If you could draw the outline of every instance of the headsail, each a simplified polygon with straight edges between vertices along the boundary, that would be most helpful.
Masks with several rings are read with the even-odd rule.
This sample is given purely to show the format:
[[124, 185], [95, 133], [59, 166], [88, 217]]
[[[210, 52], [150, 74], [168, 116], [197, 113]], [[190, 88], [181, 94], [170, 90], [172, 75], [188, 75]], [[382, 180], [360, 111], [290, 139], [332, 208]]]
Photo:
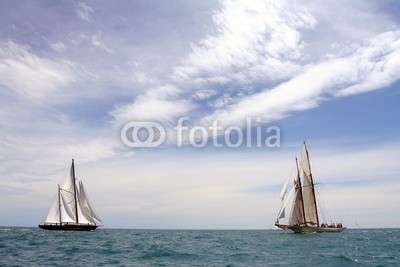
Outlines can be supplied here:
[[57, 193], [55, 196], [51, 206], [48, 212], [47, 216], [45, 220], [46, 223], [60, 223], [60, 215], [59, 210], [60, 212], [59, 196], [59, 192], [57, 192]]
[[287, 181], [285, 183], [282, 188], [280, 193], [281, 201], [283, 201], [284, 200], [287, 193], [287, 189], [289, 182], [291, 179], [291, 177], [288, 177]]
[[285, 218], [285, 209], [286, 209], [288, 204], [289, 204], [295, 190], [295, 188], [292, 188], [288, 195], [287, 196], [284, 200], [282, 204], [281, 208], [278, 214], [277, 219], [280, 219]]

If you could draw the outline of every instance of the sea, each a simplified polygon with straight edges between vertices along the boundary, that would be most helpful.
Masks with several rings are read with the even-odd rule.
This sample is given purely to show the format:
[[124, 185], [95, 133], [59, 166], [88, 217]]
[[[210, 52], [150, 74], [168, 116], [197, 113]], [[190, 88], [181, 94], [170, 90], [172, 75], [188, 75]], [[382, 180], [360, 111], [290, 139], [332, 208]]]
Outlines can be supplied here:
[[340, 233], [330, 233], [294, 234], [290, 232], [281, 230], [151, 230], [109, 229], [103, 228], [90, 232], [78, 232], [48, 231], [38, 228], [0, 227], [0, 266], [400, 266], [400, 229], [347, 229]]

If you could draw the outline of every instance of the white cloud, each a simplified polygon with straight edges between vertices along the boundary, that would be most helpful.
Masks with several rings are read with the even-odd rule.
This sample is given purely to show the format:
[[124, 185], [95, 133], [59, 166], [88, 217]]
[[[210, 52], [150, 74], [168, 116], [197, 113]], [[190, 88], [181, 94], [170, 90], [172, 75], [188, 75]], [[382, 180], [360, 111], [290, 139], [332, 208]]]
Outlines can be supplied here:
[[201, 89], [203, 90], [198, 90], [195, 94], [195, 98], [196, 98], [200, 100], [204, 100], [208, 99], [213, 96], [217, 93], [216, 90], [206, 89]]
[[181, 66], [175, 67], [173, 76], [177, 82], [201, 83], [207, 82], [216, 83], [237, 82], [244, 84], [260, 81], [274, 81], [286, 79], [298, 71], [300, 67], [295, 61], [302, 57], [302, 50], [304, 43], [301, 39], [301, 35], [298, 29], [313, 27], [316, 22], [309, 12], [294, 2], [290, 1], [223, 1], [223, 9], [214, 16], [217, 29], [217, 33], [211, 35], [202, 40], [199, 44], [193, 46], [193, 50]]
[[[312, 28], [316, 22], [310, 14], [303, 8], [291, 1], [257, 1], [250, 3], [244, 1], [234, 2], [224, 0], [222, 10], [215, 14], [214, 19], [217, 26], [217, 33], [209, 35], [197, 45], [193, 45], [192, 51], [181, 65], [174, 68], [172, 79], [175, 83], [167, 86], [177, 88], [174, 94], [170, 94], [166, 101], [165, 96], [159, 97], [155, 92], [159, 89], [150, 89], [151, 92], [138, 97], [133, 103], [119, 107], [111, 113], [118, 122], [129, 120], [129, 118], [167, 120], [194, 109], [194, 105], [186, 93], [206, 86], [211, 89], [200, 89], [190, 96], [195, 100], [204, 100], [218, 93], [217, 91], [206, 84], [222, 84], [230, 82], [238, 82], [241, 86], [255, 82], [266, 81], [275, 81], [289, 78], [300, 70], [300, 66], [295, 61], [301, 59], [303, 43], [298, 28]], [[227, 104], [227, 101], [213, 103], [214, 107], [220, 107], [222, 103]], [[237, 100], [233, 97], [228, 96], [223, 99]], [[139, 75], [143, 80], [147, 80], [145, 76]]]
[[364, 47], [360, 47], [353, 55], [348, 58], [349, 64], [351, 63], [353, 68], [357, 71], [357, 82], [353, 85], [338, 91], [335, 95], [340, 97], [358, 94], [386, 87], [399, 79], [400, 71], [400, 31], [393, 31], [391, 32], [384, 33], [374, 38]]
[[80, 2], [76, 11], [77, 14], [79, 18], [83, 20], [88, 22], [92, 22], [92, 19], [90, 14], [94, 12], [94, 11], [91, 7], [86, 5], [86, 3], [82, 2], [81, 4]]
[[0, 147], [3, 154], [7, 156], [2, 159], [0, 165], [1, 169], [1, 173], [6, 174], [12, 173], [16, 174], [33, 175], [46, 175], [58, 171], [60, 166], [65, 166], [73, 158], [82, 163], [94, 162], [103, 159], [111, 158], [115, 156], [120, 145], [117, 141], [105, 138], [99, 138], [91, 140], [87, 140], [67, 141], [61, 138], [51, 138], [39, 140], [23, 138], [5, 137], [0, 137]]
[[116, 126], [120, 126], [124, 123], [132, 121], [152, 121], [171, 122], [172, 119], [180, 115], [182, 115], [191, 110], [192, 106], [190, 102], [186, 100], [178, 100], [176, 99], [179, 89], [173, 86], [166, 85], [164, 86], [159, 86], [147, 91], [146, 93], [140, 96], [131, 103], [124, 105], [118, 106], [110, 113], [114, 118]]
[[[317, 22], [309, 11], [292, 1], [257, 1], [249, 3], [240, 1], [236, 2], [224, 1], [222, 8], [213, 17], [218, 31], [204, 38], [199, 44], [193, 45], [192, 51], [181, 65], [176, 66], [171, 77], [175, 85], [166, 85], [177, 89], [173, 93], [162, 97], [157, 95], [158, 88], [137, 97], [132, 103], [118, 107], [112, 113], [117, 124], [130, 119], [168, 121], [179, 115], [188, 115], [199, 121], [195, 124], [208, 124], [217, 118], [224, 125], [244, 125], [246, 117], [261, 117], [267, 122], [279, 120], [295, 112], [317, 107], [324, 101], [337, 97], [341, 97], [386, 87], [398, 79], [399, 69], [399, 44], [400, 34], [397, 30], [383, 33], [367, 40], [359, 40], [351, 45], [347, 43], [327, 43], [329, 54], [316, 55], [312, 62], [304, 50], [307, 45], [303, 40], [304, 29], [312, 31]], [[196, 111], [196, 101], [208, 100], [212, 95], [216, 98], [207, 102], [209, 110], [188, 114], [189, 111]], [[143, 81], [147, 81], [147, 75], [139, 75]]]
[[274, 121], [289, 115], [293, 112], [313, 108], [329, 98], [361, 93], [386, 87], [398, 79], [400, 72], [400, 30], [381, 34], [345, 57], [331, 59], [308, 67], [304, 72], [285, 82], [271, 89], [267, 88], [261, 92], [241, 99], [235, 103], [215, 111], [212, 115], [205, 117], [204, 121], [222, 120], [225, 124], [243, 124], [246, 117], [262, 117], [266, 121]]
[[13, 91], [23, 97], [33, 100], [43, 100], [49, 95], [60, 90], [60, 89], [69, 85], [75, 80], [75, 74], [71, 63], [66, 61], [57, 62], [49, 59], [40, 57], [31, 52], [29, 48], [12, 42], [5, 43], [1, 42], [0, 45], [0, 84]]
[[51, 44], [51, 48], [56, 51], [60, 53], [63, 53], [65, 51], [66, 47], [62, 42], [59, 42]]
[[100, 41], [100, 36], [96, 35], [92, 35], [91, 40], [91, 41], [94, 46], [99, 48], [105, 51], [110, 54], [113, 54], [114, 52], [114, 50], [106, 46], [104, 42], [101, 39]]

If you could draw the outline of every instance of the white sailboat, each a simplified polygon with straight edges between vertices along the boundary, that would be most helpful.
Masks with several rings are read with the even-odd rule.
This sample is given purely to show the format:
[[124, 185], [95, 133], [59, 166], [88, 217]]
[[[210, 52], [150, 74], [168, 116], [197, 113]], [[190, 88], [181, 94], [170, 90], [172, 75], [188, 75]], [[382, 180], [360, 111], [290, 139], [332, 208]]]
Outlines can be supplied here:
[[[308, 151], [304, 141], [299, 164], [296, 157], [297, 178], [295, 178], [293, 187], [288, 194], [287, 191], [290, 180], [285, 183], [281, 191], [281, 195], [282, 205], [277, 217], [275, 225], [280, 228], [286, 230], [291, 230], [296, 233], [319, 232], [340, 232], [345, 229], [341, 223], [335, 224], [320, 223], [318, 212], [317, 200], [316, 198], [313, 177], [311, 172], [311, 168]], [[286, 223], [280, 223], [280, 220], [286, 219], [285, 210], [291, 208], [290, 214]]]
[[38, 226], [41, 228], [47, 230], [60, 230], [83, 231], [95, 230], [97, 227], [103, 225], [99, 217], [95, 211], [84, 188], [83, 184], [80, 180], [77, 186], [76, 182], [74, 160], [72, 160], [70, 171], [70, 177], [67, 178], [62, 186], [58, 185], [58, 190], [44, 223]]

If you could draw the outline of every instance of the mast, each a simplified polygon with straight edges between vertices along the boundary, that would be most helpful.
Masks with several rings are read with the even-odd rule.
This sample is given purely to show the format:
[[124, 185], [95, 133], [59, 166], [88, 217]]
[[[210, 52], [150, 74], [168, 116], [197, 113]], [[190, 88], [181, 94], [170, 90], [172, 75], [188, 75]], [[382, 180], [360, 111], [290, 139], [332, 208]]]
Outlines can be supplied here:
[[308, 165], [310, 173], [310, 178], [312, 189], [312, 193], [315, 207], [317, 223], [317, 226], [319, 226], [319, 221], [317, 205], [315, 194], [314, 184], [312, 176], [311, 168], [310, 163], [308, 149], [307, 149], [305, 141], [304, 140], [304, 145], [306, 152], [307, 159], [308, 163]]
[[59, 204], [58, 206], [59, 210], [59, 214], [60, 226], [62, 223], [61, 208], [61, 202], [60, 189], [60, 185], [58, 185], [58, 199]]
[[305, 212], [303, 199], [302, 190], [301, 180], [300, 177], [298, 165], [297, 157], [295, 158], [296, 160], [297, 176], [298, 185], [299, 187], [300, 197], [302, 213], [302, 219], [305, 224]]
[[70, 177], [74, 180], [72, 181], [73, 183], [74, 195], [75, 211], [75, 215], [77, 225], [78, 223], [78, 213], [77, 200], [76, 183], [75, 173], [74, 164], [74, 159], [72, 159], [71, 171], [72, 177]]

